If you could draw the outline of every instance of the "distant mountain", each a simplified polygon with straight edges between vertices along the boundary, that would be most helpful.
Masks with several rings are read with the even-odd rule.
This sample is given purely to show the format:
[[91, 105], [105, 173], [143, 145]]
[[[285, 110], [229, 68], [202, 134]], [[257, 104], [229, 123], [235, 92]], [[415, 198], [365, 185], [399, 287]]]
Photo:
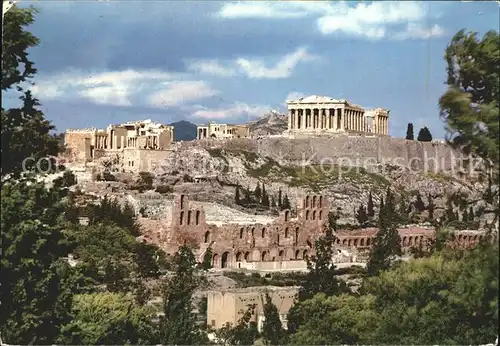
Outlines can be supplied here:
[[183, 120], [176, 122], [175, 122], [168, 125], [174, 126], [174, 140], [177, 141], [188, 141], [196, 139], [197, 136], [196, 131], [196, 125], [188, 121]]
[[272, 111], [256, 120], [249, 123], [250, 132], [252, 136], [267, 135], [275, 135], [283, 133], [288, 127], [287, 119], [287, 115], [281, 114], [276, 111]]

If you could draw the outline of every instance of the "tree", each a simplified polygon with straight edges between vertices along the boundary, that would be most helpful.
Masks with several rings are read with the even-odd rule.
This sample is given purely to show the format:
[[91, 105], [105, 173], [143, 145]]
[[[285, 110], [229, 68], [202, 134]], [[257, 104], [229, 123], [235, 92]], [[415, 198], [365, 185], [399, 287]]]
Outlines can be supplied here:
[[254, 195], [256, 199], [256, 200], [258, 204], [261, 200], [262, 196], [262, 191], [260, 187], [260, 183], [258, 181], [256, 187], [254, 191]]
[[[32, 61], [28, 57], [28, 49], [38, 45], [39, 40], [24, 28], [33, 23], [37, 12], [34, 8], [19, 9], [14, 5], [5, 15], [2, 22], [3, 28], [2, 53], [2, 91], [6, 91], [15, 87], [17, 91], [21, 93], [20, 99], [21, 103], [20, 107], [8, 109], [1, 108], [1, 152], [2, 156], [1, 171], [2, 178], [8, 175], [17, 176], [26, 170], [33, 171], [37, 169], [36, 164], [40, 163], [42, 171], [51, 172], [57, 167], [54, 158], [62, 149], [56, 137], [50, 132], [55, 129], [39, 109], [40, 104], [37, 99], [33, 97], [29, 90], [24, 90], [21, 84], [29, 82], [37, 72]], [[25, 142], [29, 139], [29, 145]]]
[[425, 205], [420, 194], [420, 192], [418, 192], [416, 198], [416, 199], [414, 203], [415, 209], [420, 212], [423, 212], [425, 209]]
[[467, 220], [471, 221], [474, 221], [475, 216], [473, 207], [471, 205], [469, 209], [469, 213], [468, 215], [469, 219]]
[[187, 245], [183, 245], [175, 255], [174, 262], [175, 271], [173, 276], [169, 278], [163, 289], [164, 316], [160, 318], [160, 342], [164, 344], [177, 344], [175, 345], [187, 344], [192, 345], [209, 343], [206, 336], [198, 326], [196, 322], [196, 317], [193, 311], [193, 294], [201, 285], [201, 276], [197, 275], [196, 268], [196, 260], [191, 250]]
[[467, 209], [465, 209], [462, 214], [462, 222], [464, 222], [464, 223], [469, 221], [469, 217], [468, 214]]
[[370, 190], [369, 194], [367, 206], [367, 216], [371, 218], [374, 217], [375, 213], [374, 210], [374, 206], [373, 199], [371, 191]]
[[357, 296], [349, 294], [342, 294], [338, 296], [332, 296], [328, 297], [321, 293], [313, 297], [313, 298], [297, 304], [296, 308], [299, 314], [303, 316], [304, 323], [290, 336], [292, 345], [341, 345], [368, 344], [373, 343], [371, 336], [377, 325], [378, 317], [373, 308], [375, 298], [371, 295], [365, 295]]
[[259, 335], [256, 323], [251, 320], [253, 314], [256, 306], [257, 305], [253, 304], [248, 306], [248, 308], [240, 319], [237, 325], [233, 327], [230, 323], [215, 331], [215, 335], [217, 340], [219, 344], [228, 345], [253, 345], [257, 339]]
[[244, 202], [247, 207], [252, 201], [252, 200], [250, 192], [248, 185], [247, 188], [245, 190], [245, 195]]
[[239, 205], [240, 203], [240, 192], [239, 183], [236, 187], [235, 192], [235, 201], [236, 205]]
[[418, 134], [417, 139], [419, 141], [428, 142], [432, 141], [433, 138], [431, 133], [429, 129], [426, 127], [422, 127], [424, 128], [421, 128]]
[[62, 325], [68, 321], [73, 292], [72, 285], [74, 276], [72, 270], [64, 259], [71, 250], [64, 228], [69, 227], [64, 214], [66, 207], [68, 189], [57, 187], [48, 190], [43, 184], [32, 181], [11, 182], [2, 183], [1, 201], [2, 255], [1, 259], [2, 277], [1, 301], [0, 330], [4, 342], [11, 344], [53, 344]]
[[431, 221], [434, 219], [434, 210], [435, 208], [433, 199], [431, 195], [429, 193], [428, 198], [428, 208], [427, 206], [428, 214], [428, 220]]
[[486, 160], [487, 167], [493, 170], [494, 181], [498, 181], [500, 134], [498, 118], [499, 111], [500, 79], [498, 68], [500, 61], [499, 53], [500, 39], [498, 32], [492, 30], [485, 33], [482, 39], [478, 39], [477, 33], [461, 30], [455, 34], [446, 50], [445, 57], [447, 64], [447, 81], [448, 89], [439, 100], [440, 114], [446, 125], [447, 131], [447, 140], [451, 145], [467, 154]]
[[263, 307], [264, 315], [264, 319], [262, 331], [262, 335], [266, 341], [267, 344], [274, 345], [280, 345], [286, 335], [285, 331], [282, 325], [277, 307], [273, 303], [271, 298], [268, 293], [266, 293], [265, 300], [266, 302]]
[[209, 246], [206, 250], [203, 258], [203, 262], [200, 264], [200, 268], [204, 270], [208, 270], [212, 268], [212, 262], [213, 252], [211, 246]]
[[303, 284], [303, 289], [301, 292], [301, 300], [311, 297], [320, 292], [324, 293], [328, 296], [344, 292], [346, 287], [344, 283], [336, 278], [336, 269], [332, 259], [335, 251], [334, 246], [336, 238], [333, 233], [336, 229], [326, 228], [325, 235], [315, 241], [315, 254], [306, 258], [308, 271]]
[[282, 192], [281, 187], [278, 192], [278, 206], [281, 211], [282, 209]]
[[382, 196], [381, 198], [379, 208], [379, 214], [380, 216], [380, 212], [384, 207], [384, 200]]
[[282, 210], [291, 209], [291, 205], [288, 197], [287, 194], [285, 194], [282, 205]]
[[406, 138], [408, 140], [414, 140], [414, 134], [413, 125], [412, 123], [408, 123], [407, 127]]
[[364, 205], [361, 204], [357, 211], [356, 212], [356, 218], [358, 222], [361, 226], [364, 226], [368, 220], [369, 219], [365, 208]]
[[151, 322], [154, 317], [154, 309], [147, 306], [137, 306], [129, 295], [105, 292], [76, 295], [72, 309], [72, 320], [62, 328], [58, 343], [78, 345], [117, 344], [138, 344], [149, 345], [158, 343], [157, 333], [155, 327]]
[[398, 256], [402, 255], [399, 232], [397, 230], [395, 221], [397, 218], [394, 208], [394, 197], [390, 189], [388, 187], [384, 208], [380, 211], [379, 220], [379, 230], [374, 239], [370, 252], [369, 260], [367, 266], [368, 275], [376, 275], [381, 271], [391, 268]]

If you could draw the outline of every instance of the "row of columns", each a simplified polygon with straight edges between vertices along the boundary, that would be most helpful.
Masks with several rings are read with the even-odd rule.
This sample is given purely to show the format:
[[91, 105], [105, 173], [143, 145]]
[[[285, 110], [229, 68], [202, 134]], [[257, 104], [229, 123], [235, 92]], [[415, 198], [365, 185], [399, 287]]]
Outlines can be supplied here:
[[135, 137], [131, 137], [127, 138], [127, 147], [137, 147], [138, 143], [137, 142], [137, 138]]
[[375, 133], [384, 135], [388, 135], [388, 117], [384, 116], [376, 115], [378, 116], [375, 116], [373, 121], [374, 121], [375, 128], [374, 131]]
[[322, 130], [349, 131], [356, 131], [363, 132], [367, 130], [364, 114], [364, 111], [340, 108], [321, 109], [315, 108], [311, 109], [307, 108], [301, 109], [293, 109], [289, 110], [288, 123], [288, 129], [293, 130], [318, 129]]
[[107, 147], [107, 136], [105, 135], [96, 135], [95, 138], [95, 149], [106, 149]]
[[205, 128], [198, 128], [197, 131], [197, 139], [200, 139], [207, 138], [207, 130], [209, 129]]

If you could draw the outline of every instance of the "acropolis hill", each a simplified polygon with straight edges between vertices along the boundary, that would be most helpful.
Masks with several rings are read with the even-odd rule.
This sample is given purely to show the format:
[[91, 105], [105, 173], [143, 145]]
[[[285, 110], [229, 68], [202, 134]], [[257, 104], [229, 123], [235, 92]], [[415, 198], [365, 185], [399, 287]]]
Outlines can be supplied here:
[[[479, 199], [484, 184], [460, 172], [450, 173], [457, 165], [459, 156], [444, 143], [414, 141], [391, 137], [388, 132], [389, 110], [382, 108], [367, 110], [348, 101], [316, 96], [288, 101], [288, 115], [271, 114], [247, 125], [212, 123], [197, 125], [196, 140], [174, 143], [175, 128], [145, 120], [109, 126], [106, 130], [71, 130], [66, 133], [66, 158], [77, 173], [80, 184], [85, 192], [97, 196], [110, 195], [132, 204], [140, 218], [144, 233], [143, 240], [160, 244], [168, 254], [174, 253], [179, 245], [187, 242], [196, 246], [198, 259], [203, 257], [208, 247], [214, 251], [213, 264], [215, 268], [243, 268], [259, 270], [301, 270], [305, 268], [304, 256], [314, 252], [313, 243], [322, 234], [330, 213], [336, 213], [342, 226], [337, 235], [338, 252], [336, 262], [364, 261], [377, 228], [360, 228], [355, 216], [360, 205], [366, 205], [370, 193], [377, 208], [388, 187], [393, 189], [401, 203], [406, 203], [410, 211], [408, 222], [399, 229], [403, 247], [407, 250], [414, 245], [424, 243], [433, 237], [433, 231], [426, 222], [429, 215], [426, 209], [418, 210], [413, 206], [418, 195], [424, 204], [435, 203], [434, 218], [443, 217], [446, 201], [452, 196], [466, 200]], [[252, 191], [260, 185], [269, 197], [269, 205], [264, 207], [251, 203], [247, 205], [235, 202], [235, 191]], [[484, 234], [476, 229], [482, 221], [478, 218], [473, 229], [462, 228], [456, 232], [459, 246], [473, 246]], [[276, 201], [286, 195], [290, 203], [290, 209], [277, 208]], [[284, 130], [277, 134], [265, 133], [266, 122]], [[452, 209], [458, 213], [462, 209], [457, 205]]]

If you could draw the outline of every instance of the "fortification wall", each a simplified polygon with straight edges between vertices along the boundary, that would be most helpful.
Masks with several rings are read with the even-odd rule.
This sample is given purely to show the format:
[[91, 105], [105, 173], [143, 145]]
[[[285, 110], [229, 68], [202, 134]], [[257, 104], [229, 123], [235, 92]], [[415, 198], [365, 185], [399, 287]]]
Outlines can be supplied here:
[[222, 141], [218, 140], [201, 140], [182, 143], [185, 147], [220, 148], [231, 150], [242, 150], [254, 152], [278, 160], [295, 164], [334, 164], [366, 166], [382, 163], [405, 166], [414, 169], [433, 171], [449, 171], [455, 168], [457, 163], [460, 159], [460, 154], [444, 143], [411, 141], [399, 138], [372, 136], [355, 136], [340, 135], [329, 137], [323, 136], [304, 138], [265, 137], [261, 139], [249, 138], [239, 138]]

